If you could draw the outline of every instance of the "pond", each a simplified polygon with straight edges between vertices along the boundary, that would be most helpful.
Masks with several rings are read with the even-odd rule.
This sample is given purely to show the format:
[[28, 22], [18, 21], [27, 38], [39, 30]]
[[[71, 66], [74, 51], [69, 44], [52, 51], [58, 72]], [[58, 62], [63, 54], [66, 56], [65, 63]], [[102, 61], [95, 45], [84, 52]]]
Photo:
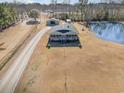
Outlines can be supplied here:
[[102, 39], [105, 40], [114, 42], [124, 44], [124, 24], [119, 23], [115, 22], [93, 22], [89, 23], [89, 26], [92, 32], [95, 32], [96, 36], [97, 37]]

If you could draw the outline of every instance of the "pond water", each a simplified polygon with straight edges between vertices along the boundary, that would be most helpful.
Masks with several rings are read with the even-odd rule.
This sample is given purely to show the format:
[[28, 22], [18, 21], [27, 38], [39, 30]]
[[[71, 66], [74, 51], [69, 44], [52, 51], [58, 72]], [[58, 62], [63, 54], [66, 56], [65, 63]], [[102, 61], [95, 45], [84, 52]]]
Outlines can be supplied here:
[[91, 30], [91, 31], [95, 32], [95, 33], [97, 37], [102, 39], [105, 40], [114, 42], [124, 44], [124, 25], [120, 23], [114, 22], [91, 22], [90, 24], [89, 22], [89, 26]]

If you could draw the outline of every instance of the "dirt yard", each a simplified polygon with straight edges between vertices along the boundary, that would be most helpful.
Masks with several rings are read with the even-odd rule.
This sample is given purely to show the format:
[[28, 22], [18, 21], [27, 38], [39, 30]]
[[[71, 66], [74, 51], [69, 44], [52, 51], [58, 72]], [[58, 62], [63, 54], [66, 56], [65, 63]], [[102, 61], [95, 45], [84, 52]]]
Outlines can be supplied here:
[[24, 24], [26, 23], [24, 22], [22, 23], [21, 23], [12, 27], [11, 27], [8, 29], [2, 32], [0, 32], [0, 61], [7, 53], [8, 55], [8, 51], [9, 52], [16, 46], [18, 42], [21, 42], [19, 41], [23, 39], [21, 38], [25, 38], [24, 37], [28, 32], [29, 34], [29, 32], [32, 28], [32, 26]]
[[[34, 34], [35, 34], [46, 26], [46, 24], [47, 16], [43, 14], [41, 14], [41, 23], [37, 25], [28, 25], [25, 23], [29, 20], [26, 20], [23, 22], [11, 27], [7, 29], [2, 32], [0, 32], [0, 75], [4, 73], [2, 72], [5, 72], [9, 66], [10, 64], [11, 66], [11, 62], [7, 62], [10, 61], [11, 57], [13, 57], [18, 51], [22, 45], [26, 45], [27, 42], [28, 44], [27, 40], [32, 38]], [[7, 68], [6, 66], [7, 64]], [[4, 71], [3, 69], [4, 67]]]
[[96, 38], [94, 34], [90, 32], [84, 27], [85, 31], [81, 31], [81, 26], [77, 24], [75, 24], [79, 32], [80, 41], [82, 45], [82, 49], [78, 48], [53, 48], [47, 49], [46, 47], [48, 40], [48, 35], [47, 33], [44, 37], [39, 43], [36, 49], [33, 54], [29, 64], [16, 89], [15, 93], [124, 93], [124, 45], [121, 45], [101, 40], [97, 38]]

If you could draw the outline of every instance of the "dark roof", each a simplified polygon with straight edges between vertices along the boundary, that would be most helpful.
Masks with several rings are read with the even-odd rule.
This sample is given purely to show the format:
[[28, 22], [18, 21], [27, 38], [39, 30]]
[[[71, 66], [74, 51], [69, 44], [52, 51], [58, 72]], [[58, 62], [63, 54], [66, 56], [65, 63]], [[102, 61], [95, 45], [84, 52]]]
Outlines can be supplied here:
[[77, 29], [71, 24], [64, 24], [62, 25], [56, 26], [52, 28], [52, 32], [50, 32], [50, 35], [77, 35], [79, 33], [75, 30]]
[[58, 21], [59, 23], [59, 20], [54, 18], [52, 18], [47, 21]]
[[49, 19], [47, 22], [47, 26], [52, 26], [59, 25], [59, 20], [57, 19], [51, 18], [53, 19]]

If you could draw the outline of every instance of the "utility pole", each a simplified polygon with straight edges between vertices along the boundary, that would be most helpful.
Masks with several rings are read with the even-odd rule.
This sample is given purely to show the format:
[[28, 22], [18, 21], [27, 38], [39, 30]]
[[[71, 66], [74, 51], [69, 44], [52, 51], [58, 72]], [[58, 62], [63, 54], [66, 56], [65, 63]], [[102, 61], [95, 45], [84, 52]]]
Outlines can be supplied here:
[[53, 17], [55, 17], [55, 0], [51, 0], [51, 4], [53, 7], [54, 8], [50, 10], [53, 10]]
[[64, 0], [63, 3], [65, 4], [69, 4], [70, 2], [70, 0]]
[[67, 3], [68, 7], [67, 5], [68, 9], [67, 11], [68, 15], [68, 19], [70, 16], [70, 0], [67, 0]]
[[79, 0], [80, 5], [81, 9], [81, 21], [84, 20], [85, 14], [85, 9], [84, 11], [85, 6], [88, 2], [88, 0]]
[[68, 0], [69, 8], [69, 17], [71, 13], [71, 2], [72, 1]]
[[54, 8], [53, 11], [53, 15], [55, 19], [56, 11], [57, 0], [52, 0], [52, 4]]
[[51, 4], [54, 4], [54, 0], [51, 0]]

